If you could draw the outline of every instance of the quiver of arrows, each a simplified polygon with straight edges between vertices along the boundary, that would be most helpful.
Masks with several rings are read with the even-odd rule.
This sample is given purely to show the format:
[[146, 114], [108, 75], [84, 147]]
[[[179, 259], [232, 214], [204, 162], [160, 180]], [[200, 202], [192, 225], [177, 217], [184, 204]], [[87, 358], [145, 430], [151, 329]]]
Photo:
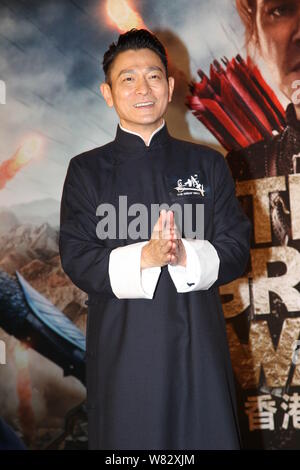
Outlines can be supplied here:
[[210, 67], [210, 78], [200, 68], [198, 72], [201, 82], [192, 82], [189, 87], [191, 94], [187, 98], [186, 104], [193, 113], [210, 131], [227, 151], [238, 150], [256, 142], [271, 137], [274, 133], [279, 132], [285, 127], [285, 113], [281, 104], [273, 91], [263, 78], [258, 68], [248, 56], [246, 61], [239, 55], [229, 61], [225, 56], [221, 62], [214, 60]]

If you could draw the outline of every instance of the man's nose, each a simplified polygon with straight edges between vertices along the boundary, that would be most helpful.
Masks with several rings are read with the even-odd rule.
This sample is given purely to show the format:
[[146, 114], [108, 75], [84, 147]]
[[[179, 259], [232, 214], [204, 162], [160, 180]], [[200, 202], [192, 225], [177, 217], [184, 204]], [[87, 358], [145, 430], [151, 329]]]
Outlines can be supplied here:
[[148, 82], [146, 78], [140, 78], [138, 82], [136, 88], [136, 93], [143, 94], [141, 95], [146, 95], [151, 92], [150, 91], [151, 89]]

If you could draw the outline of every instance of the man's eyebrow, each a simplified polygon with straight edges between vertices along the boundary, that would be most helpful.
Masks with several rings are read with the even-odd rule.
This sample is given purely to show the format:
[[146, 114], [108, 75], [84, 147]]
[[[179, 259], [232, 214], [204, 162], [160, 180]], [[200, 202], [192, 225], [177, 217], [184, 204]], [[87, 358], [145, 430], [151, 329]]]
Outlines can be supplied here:
[[133, 73], [134, 71], [134, 69], [124, 69], [120, 71], [117, 78], [121, 75], [125, 73]]
[[154, 70], [163, 72], [164, 71], [160, 68], [162, 67], [156, 66], [152, 66], [150, 67], [149, 68], [148, 66], [147, 71], [154, 71]]
[[[154, 70], [159, 71], [163, 73], [163, 70], [158, 66], [149, 66], [151, 67], [147, 67], [146, 70], [147, 72], [154, 71]], [[125, 73], [135, 73], [136, 69], [122, 69], [119, 73], [117, 78], [121, 75]]]

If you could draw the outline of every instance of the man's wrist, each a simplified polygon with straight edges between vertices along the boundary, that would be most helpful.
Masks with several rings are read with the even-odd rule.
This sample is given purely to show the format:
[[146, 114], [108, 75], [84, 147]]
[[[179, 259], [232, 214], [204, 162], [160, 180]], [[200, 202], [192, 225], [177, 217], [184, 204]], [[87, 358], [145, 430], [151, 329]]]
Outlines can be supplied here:
[[184, 244], [183, 243], [181, 238], [180, 243], [181, 243], [180, 250], [182, 250], [182, 256], [179, 258], [181, 258], [179, 263], [177, 264], [184, 267], [186, 267], [187, 263], [187, 256]]

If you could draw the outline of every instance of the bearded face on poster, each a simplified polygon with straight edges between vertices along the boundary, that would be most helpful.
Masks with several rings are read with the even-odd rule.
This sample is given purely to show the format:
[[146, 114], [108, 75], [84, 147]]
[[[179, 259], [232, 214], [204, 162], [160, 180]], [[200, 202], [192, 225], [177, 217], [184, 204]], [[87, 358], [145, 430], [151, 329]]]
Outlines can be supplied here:
[[277, 86], [289, 102], [286, 111], [286, 124], [282, 132], [273, 132], [273, 137], [262, 140], [243, 149], [229, 152], [226, 158], [236, 183], [236, 192], [245, 211], [253, 223], [250, 266], [244, 278], [221, 288], [221, 294], [232, 298], [223, 305], [227, 323], [232, 363], [241, 389], [240, 407], [244, 438], [247, 447], [270, 448], [299, 448], [300, 410], [300, 363], [295, 359], [295, 345], [299, 344], [300, 326], [300, 291], [299, 287], [300, 267], [300, 142], [300, 0], [236, 0], [237, 11], [245, 27], [245, 40], [247, 51], [254, 61], [263, 60]]
[[[294, 82], [300, 79], [300, 2], [297, 0], [284, 0], [280, 1], [276, 0], [236, 0], [238, 12], [245, 26], [246, 42], [250, 53], [259, 54], [263, 59], [267, 65], [275, 82], [284, 95], [292, 102], [295, 95], [295, 88], [300, 85]], [[300, 101], [297, 100], [295, 107], [298, 119], [300, 119]]]

